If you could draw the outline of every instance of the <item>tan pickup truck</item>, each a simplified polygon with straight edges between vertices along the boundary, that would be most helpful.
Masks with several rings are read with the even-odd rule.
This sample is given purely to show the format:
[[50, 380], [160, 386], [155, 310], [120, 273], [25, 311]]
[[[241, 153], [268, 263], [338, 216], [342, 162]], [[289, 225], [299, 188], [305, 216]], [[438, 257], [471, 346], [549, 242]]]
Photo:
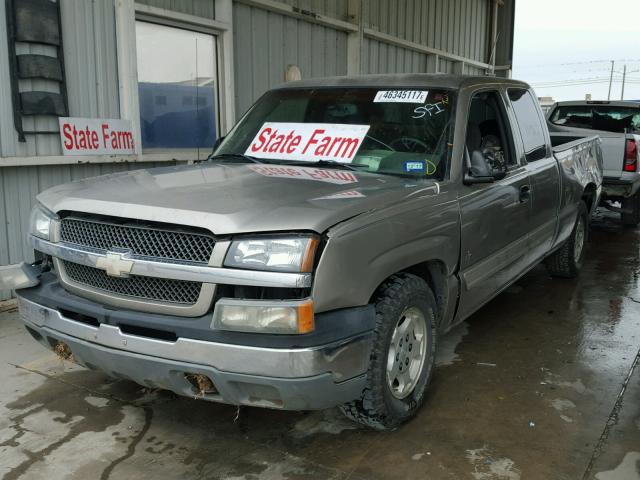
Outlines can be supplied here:
[[590, 213], [599, 202], [602, 177], [600, 144], [597, 137], [572, 141], [551, 137], [530, 86], [514, 80], [446, 75], [397, 75], [311, 80], [291, 83], [267, 92], [243, 117], [206, 163], [115, 174], [58, 186], [39, 194], [28, 239], [43, 260], [35, 265], [19, 265], [2, 270], [4, 288], [16, 287], [21, 318], [34, 339], [88, 367], [139, 383], [213, 401], [281, 409], [319, 409], [338, 406], [350, 417], [374, 428], [392, 428], [413, 416], [421, 405], [433, 371], [439, 336], [466, 318], [543, 260], [553, 276], [570, 277], [578, 273], [585, 255]]

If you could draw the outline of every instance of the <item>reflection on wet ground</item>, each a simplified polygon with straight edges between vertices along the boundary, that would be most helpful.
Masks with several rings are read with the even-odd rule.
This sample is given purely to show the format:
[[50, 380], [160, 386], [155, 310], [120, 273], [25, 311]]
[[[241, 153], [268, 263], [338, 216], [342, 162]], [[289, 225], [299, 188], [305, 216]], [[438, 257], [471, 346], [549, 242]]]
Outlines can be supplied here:
[[15, 312], [0, 315], [0, 475], [7, 480], [21, 478], [117, 478], [322, 479], [567, 479], [640, 480], [640, 366], [635, 368], [640, 344], [639, 231], [620, 228], [611, 216], [602, 215], [595, 223], [584, 271], [577, 280], [551, 279], [540, 266], [442, 339], [437, 370], [424, 407], [416, 419], [394, 432], [372, 432], [350, 423], [335, 410], [306, 413], [237, 408], [178, 397], [166, 392], [147, 390], [129, 382], [115, 381], [60, 361], [32, 341], [17, 323]]

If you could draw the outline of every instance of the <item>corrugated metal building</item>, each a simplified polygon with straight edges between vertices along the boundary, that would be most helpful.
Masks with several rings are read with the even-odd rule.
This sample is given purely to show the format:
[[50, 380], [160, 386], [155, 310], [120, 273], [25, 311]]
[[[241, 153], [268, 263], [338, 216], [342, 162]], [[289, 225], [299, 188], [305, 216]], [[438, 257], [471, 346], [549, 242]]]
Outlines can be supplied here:
[[[39, 10], [45, 0], [6, 0], [0, 3], [0, 26], [8, 25], [7, 34], [0, 35], [0, 265], [32, 260], [32, 252], [25, 240], [29, 214], [37, 193], [53, 185], [90, 176], [206, 157], [216, 136], [229, 130], [235, 121], [265, 90], [283, 81], [289, 66], [297, 66], [303, 78], [335, 75], [404, 72], [435, 72], [510, 75], [515, 0], [138, 0], [58, 0], [59, 41], [29, 36], [29, 19], [19, 12]], [[25, 91], [62, 99], [67, 117], [129, 120], [136, 142], [135, 151], [125, 154], [63, 155], [57, 115], [25, 113], [16, 119], [16, 103], [26, 103]], [[26, 74], [15, 58], [41, 60], [61, 58], [61, 77], [36, 71]], [[191, 125], [189, 133], [181, 134], [180, 125]], [[16, 124], [25, 131], [22, 142]], [[0, 300], [8, 298], [9, 292], [0, 292]]]

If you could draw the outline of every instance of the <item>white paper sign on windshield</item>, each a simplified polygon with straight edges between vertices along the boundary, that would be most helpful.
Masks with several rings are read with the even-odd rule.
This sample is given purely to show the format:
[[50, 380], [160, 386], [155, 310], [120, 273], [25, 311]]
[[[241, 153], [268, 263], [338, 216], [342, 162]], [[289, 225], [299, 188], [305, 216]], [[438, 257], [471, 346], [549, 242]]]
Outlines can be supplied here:
[[344, 163], [349, 163], [353, 160], [369, 129], [368, 125], [304, 123], [265, 122], [245, 152], [246, 155], [267, 159], [296, 160], [315, 162], [321, 160], [329, 160]]
[[386, 90], [382, 91], [378, 91], [374, 99], [374, 103], [416, 103], [423, 104], [426, 100], [428, 95], [428, 91], [410, 90]]

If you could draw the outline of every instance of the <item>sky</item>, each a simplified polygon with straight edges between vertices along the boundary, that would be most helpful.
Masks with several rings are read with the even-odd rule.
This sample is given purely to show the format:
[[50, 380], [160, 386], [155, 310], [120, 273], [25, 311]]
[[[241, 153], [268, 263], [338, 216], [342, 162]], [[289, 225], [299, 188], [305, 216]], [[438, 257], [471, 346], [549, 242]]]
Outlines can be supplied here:
[[556, 100], [581, 100], [590, 92], [593, 100], [606, 100], [608, 96], [611, 61], [615, 61], [611, 95], [611, 99], [620, 100], [623, 68], [627, 65], [627, 78], [624, 91], [624, 99], [640, 99], [640, 0], [516, 0], [516, 9], [513, 63], [513, 78], [524, 80], [533, 86], [538, 96], [551, 96]]

